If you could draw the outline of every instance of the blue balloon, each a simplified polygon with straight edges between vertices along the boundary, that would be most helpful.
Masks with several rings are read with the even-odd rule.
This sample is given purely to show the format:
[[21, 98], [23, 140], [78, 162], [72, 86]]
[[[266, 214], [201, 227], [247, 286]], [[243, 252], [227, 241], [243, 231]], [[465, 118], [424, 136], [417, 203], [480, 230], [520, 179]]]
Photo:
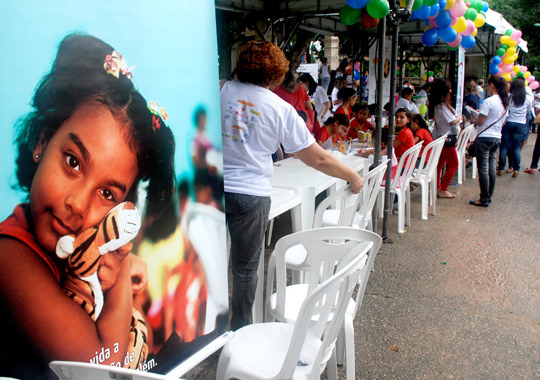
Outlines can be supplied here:
[[346, 0], [346, 3], [352, 8], [356, 9], [360, 9], [364, 8], [367, 4], [368, 0]]
[[492, 59], [492, 63], [496, 65], [500, 64], [501, 62], [501, 57], [497, 56], [494, 56]]
[[439, 32], [438, 28], [430, 28], [423, 33], [422, 38], [422, 42], [425, 46], [429, 46], [434, 45], [437, 41], [439, 37]]
[[423, 5], [417, 10], [413, 12], [416, 14], [417, 19], [423, 20], [427, 19], [428, 16], [429, 18], [430, 12], [430, 7], [428, 6]]
[[441, 10], [436, 18], [437, 25], [441, 28], [449, 27], [451, 25], [452, 21], [452, 16], [449, 10]]
[[439, 30], [439, 36], [444, 42], [449, 43], [453, 41], [457, 38], [457, 32], [451, 27], [440, 27]]
[[462, 35], [462, 37], [461, 46], [465, 49], [469, 49], [475, 46], [476, 42], [475, 38], [469, 35], [470, 36], [464, 35]]
[[409, 20], [412, 21], [416, 19], [417, 19], [416, 12], [417, 11], [412, 11]]
[[494, 75], [498, 73], [499, 69], [497, 66], [492, 63], [489, 68], [489, 70], [490, 74]]
[[489, 4], [485, 1], [483, 1], [482, 9], [480, 9], [484, 12], [487, 12], [489, 9]]
[[353, 79], [356, 80], [360, 80], [361, 76], [360, 71], [358, 70], [354, 70], [353, 73]]
[[439, 5], [441, 10], [442, 10], [446, 7], [447, 3], [447, 0], [439, 0]]
[[433, 17], [437, 16], [440, 10], [440, 8], [439, 4], [436, 4], [430, 7], [430, 13], [429, 17]]

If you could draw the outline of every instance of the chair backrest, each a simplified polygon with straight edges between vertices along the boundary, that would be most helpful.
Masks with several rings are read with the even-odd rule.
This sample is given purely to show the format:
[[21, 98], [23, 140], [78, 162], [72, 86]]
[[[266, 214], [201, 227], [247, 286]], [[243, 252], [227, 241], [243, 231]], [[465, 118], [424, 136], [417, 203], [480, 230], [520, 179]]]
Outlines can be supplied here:
[[286, 255], [287, 250], [296, 245], [302, 244], [307, 252], [307, 262], [309, 262], [309, 276], [308, 293], [332, 275], [355, 256], [369, 251], [379, 236], [372, 232], [350, 227], [325, 227], [309, 230], [301, 231], [282, 237], [277, 241], [268, 266], [269, 270], [267, 277], [267, 295], [271, 294], [275, 288], [276, 301], [274, 306], [276, 315], [284, 315], [287, 294], [286, 289], [288, 283]]
[[424, 149], [417, 169], [414, 175], [414, 179], [427, 179], [432, 178], [437, 167], [440, 155], [442, 151], [447, 135], [446, 133], [445, 135], [441, 136], [427, 145]]
[[469, 125], [469, 126], [463, 129], [459, 134], [456, 146], [457, 153], [462, 155], [465, 152], [466, 146], [472, 133], [474, 129], [474, 125]]
[[298, 365], [298, 361], [302, 356], [302, 349], [305, 345], [307, 336], [316, 337], [322, 341], [314, 358], [308, 358], [311, 362], [311, 372], [307, 377], [312, 378], [317, 378], [329, 359], [339, 332], [343, 324], [349, 301], [361, 271], [365, 267], [366, 257], [365, 251], [362, 255], [358, 249], [353, 249], [351, 259], [346, 264], [339, 267], [336, 272], [309, 292], [300, 309], [295, 325], [291, 341], [287, 350], [286, 359], [280, 372], [275, 378], [283, 379], [292, 377]]
[[211, 206], [199, 203], [192, 203], [187, 208], [185, 214], [182, 218], [182, 227], [184, 234], [190, 241], [198, 255], [205, 270], [208, 289], [207, 307], [206, 314], [205, 333], [212, 331], [215, 327], [217, 315], [228, 311], [228, 285], [227, 272], [223, 269], [228, 267], [227, 230], [224, 213]]
[[387, 159], [371, 170], [369, 172], [363, 179], [364, 181], [364, 185], [361, 191], [360, 201], [357, 208], [356, 215], [360, 217], [354, 220], [354, 225], [362, 228], [366, 228], [368, 221], [370, 217], [381, 186], [382, 180], [386, 171], [389, 159]]
[[361, 194], [353, 194], [350, 189], [350, 185], [347, 185], [327, 196], [317, 207], [314, 217], [313, 228], [319, 228], [323, 226], [323, 219], [324, 211], [335, 205], [339, 211], [339, 215], [337, 223], [337, 226], [351, 226], [360, 198]]
[[394, 190], [398, 187], [405, 187], [409, 185], [409, 181], [415, 168], [417, 159], [422, 146], [422, 140], [418, 143], [403, 153], [402, 157], [401, 155], [395, 177], [392, 180], [391, 189]]

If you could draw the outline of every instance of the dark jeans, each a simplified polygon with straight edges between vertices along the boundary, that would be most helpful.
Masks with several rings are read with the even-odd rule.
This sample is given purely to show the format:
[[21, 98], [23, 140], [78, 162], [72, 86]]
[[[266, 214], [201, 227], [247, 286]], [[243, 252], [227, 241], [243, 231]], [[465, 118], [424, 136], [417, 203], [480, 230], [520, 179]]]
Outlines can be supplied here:
[[231, 240], [231, 256], [233, 280], [231, 307], [231, 317], [230, 326], [233, 331], [251, 323], [252, 310], [257, 284], [257, 269], [264, 240], [264, 236], [267, 224], [271, 201], [270, 197], [265, 197], [225, 192], [226, 218]]
[[476, 140], [476, 155], [479, 179], [480, 191], [480, 200], [483, 202], [490, 202], [494, 192], [496, 178], [496, 173], [497, 153], [501, 140], [497, 138], [483, 137], [479, 136]]
[[537, 169], [540, 158], [540, 133], [537, 134], [537, 135], [532, 157], [530, 169]]
[[499, 158], [499, 170], [505, 170], [507, 154], [509, 155], [510, 161], [510, 166], [513, 170], [518, 171], [520, 170], [521, 156], [521, 145], [522, 141], [527, 139], [528, 131], [528, 126], [525, 124], [511, 122], [507, 122], [502, 130], [502, 137]]

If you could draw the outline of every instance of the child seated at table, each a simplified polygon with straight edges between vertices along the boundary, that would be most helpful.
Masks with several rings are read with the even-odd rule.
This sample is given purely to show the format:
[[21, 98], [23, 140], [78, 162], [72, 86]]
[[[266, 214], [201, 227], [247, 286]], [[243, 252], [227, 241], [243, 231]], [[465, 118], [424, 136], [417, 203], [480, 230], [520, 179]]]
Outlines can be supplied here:
[[397, 135], [394, 140], [393, 145], [397, 159], [399, 160], [404, 153], [415, 145], [414, 135], [411, 129], [411, 121], [412, 117], [410, 111], [405, 108], [399, 108], [395, 114], [395, 131]]
[[352, 112], [354, 119], [350, 121], [350, 126], [348, 136], [350, 138], [355, 139], [359, 137], [359, 132], [365, 132], [369, 131], [373, 132], [374, 128], [372, 124], [368, 121], [371, 115], [368, 106], [356, 103], [352, 108]]
[[[387, 155], [388, 128], [381, 128], [381, 157]], [[391, 175], [392, 179], [394, 178], [397, 170], [398, 162], [394, 150], [392, 150], [392, 168]], [[362, 149], [357, 152], [356, 155], [361, 157], [370, 158], [370, 156], [373, 156], [373, 148], [369, 149]], [[370, 171], [372, 168], [370, 166]], [[384, 184], [384, 178], [383, 181]]]
[[318, 143], [326, 149], [338, 147], [340, 143], [346, 140], [349, 129], [349, 121], [346, 115], [341, 114], [337, 114], [325, 120], [325, 125], [321, 128], [319, 133], [316, 139]]
[[[419, 114], [414, 114], [412, 118], [411, 129], [414, 134], [414, 143], [416, 144], [422, 140], [422, 147], [418, 157], [421, 157], [424, 149], [428, 144], [434, 141], [430, 131], [426, 122], [423, 117]], [[429, 158], [429, 154], [426, 158]]]

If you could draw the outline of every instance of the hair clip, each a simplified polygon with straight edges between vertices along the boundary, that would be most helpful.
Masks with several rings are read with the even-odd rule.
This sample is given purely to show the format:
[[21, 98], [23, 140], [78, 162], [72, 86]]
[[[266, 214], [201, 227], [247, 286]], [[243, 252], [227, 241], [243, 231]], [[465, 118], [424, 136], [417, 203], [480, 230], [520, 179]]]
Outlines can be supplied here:
[[168, 119], [168, 115], [165, 109], [166, 108], [160, 107], [160, 106], [158, 102], [154, 101], [150, 101], [148, 104], [148, 108], [153, 115], [152, 120], [152, 127], [154, 131], [154, 132], [159, 129], [160, 129], [162, 124]]
[[124, 57], [119, 53], [113, 50], [112, 54], [106, 56], [104, 63], [104, 68], [107, 73], [119, 78], [119, 74], [121, 73], [131, 80], [132, 78], [132, 74], [131, 72], [134, 68], [134, 66], [130, 68], [127, 63]]

